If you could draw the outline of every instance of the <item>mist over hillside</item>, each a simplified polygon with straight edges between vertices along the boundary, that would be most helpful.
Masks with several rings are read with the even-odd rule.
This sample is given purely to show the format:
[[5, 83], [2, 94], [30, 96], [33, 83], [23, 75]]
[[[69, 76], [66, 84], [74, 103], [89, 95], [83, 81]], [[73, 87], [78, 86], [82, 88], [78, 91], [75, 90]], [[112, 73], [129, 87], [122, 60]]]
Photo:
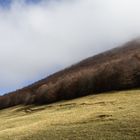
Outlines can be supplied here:
[[122, 46], [116, 48], [94, 56], [86, 59], [74, 65], [56, 73], [35, 83], [24, 88], [0, 97], [0, 108], [4, 108], [9, 107], [16, 105], [23, 104], [25, 105], [30, 104], [46, 104], [62, 100], [72, 99], [75, 98], [91, 94], [95, 94], [107, 91], [118, 90], [130, 89], [135, 88], [140, 88], [140, 44], [139, 40], [135, 40], [127, 43]]
[[140, 140], [140, 48], [140, 0], [47, 0], [0, 0], [0, 140]]
[[[140, 6], [140, 1], [136, 0], [105, 0], [107, 1], [99, 0], [1, 0], [0, 15], [0, 36], [1, 40], [0, 45], [0, 93], [8, 92], [19, 88], [29, 84], [66, 67], [83, 59], [120, 45], [136, 37], [140, 36], [140, 20], [139, 15], [140, 11], [139, 4]], [[11, 6], [7, 6], [9, 2]], [[7, 8], [3, 8], [5, 4]]]

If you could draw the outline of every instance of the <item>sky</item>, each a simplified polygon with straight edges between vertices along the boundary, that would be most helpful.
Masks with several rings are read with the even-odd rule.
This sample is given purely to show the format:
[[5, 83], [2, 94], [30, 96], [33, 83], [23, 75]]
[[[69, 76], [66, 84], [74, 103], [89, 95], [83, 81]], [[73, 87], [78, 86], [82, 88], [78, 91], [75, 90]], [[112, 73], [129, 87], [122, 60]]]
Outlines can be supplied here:
[[140, 0], [105, 0], [107, 1], [101, 0], [0, 0], [0, 95], [23, 87], [47, 76], [66, 67], [78, 62], [78, 61], [110, 49], [121, 45], [128, 41], [140, 36]]

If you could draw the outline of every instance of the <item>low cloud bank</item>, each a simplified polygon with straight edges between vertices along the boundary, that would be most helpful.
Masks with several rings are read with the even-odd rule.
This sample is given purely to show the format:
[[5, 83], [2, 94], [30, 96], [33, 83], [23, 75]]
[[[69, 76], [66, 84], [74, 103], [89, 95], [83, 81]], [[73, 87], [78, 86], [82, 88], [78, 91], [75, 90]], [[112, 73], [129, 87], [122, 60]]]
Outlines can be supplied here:
[[1, 93], [7, 92], [24, 86], [36, 80], [38, 80], [48, 75], [90, 56], [120, 45], [134, 38], [139, 37], [140, 33], [140, 16], [139, 18], [140, 10], [140, 0], [105, 0], [107, 1], [99, 0], [65, 0], [55, 1], [57, 0], [47, 1], [43, 0], [35, 4], [23, 3], [16, 1], [13, 2], [10, 8], [6, 9], [0, 8], [0, 68], [0, 89]]

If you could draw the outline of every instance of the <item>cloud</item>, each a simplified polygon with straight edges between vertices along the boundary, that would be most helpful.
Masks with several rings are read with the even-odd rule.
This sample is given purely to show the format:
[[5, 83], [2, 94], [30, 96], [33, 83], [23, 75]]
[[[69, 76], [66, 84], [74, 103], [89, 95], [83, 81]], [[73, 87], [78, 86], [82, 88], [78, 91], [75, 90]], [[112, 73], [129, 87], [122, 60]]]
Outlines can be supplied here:
[[6, 10], [2, 9], [0, 11], [0, 81], [0, 86], [1, 92], [5, 92], [19, 88], [24, 86], [59, 70], [87, 57], [101, 52], [120, 45], [125, 42], [139, 36], [140, 34], [140, 16], [139, 18], [140, 10], [140, 0], [105, 0], [107, 1], [99, 0], [65, 0], [57, 1], [53, 0], [48, 2], [47, 1], [43, 1], [37, 4], [30, 4], [20, 3], [16, 1], [11, 5], [11, 8]]

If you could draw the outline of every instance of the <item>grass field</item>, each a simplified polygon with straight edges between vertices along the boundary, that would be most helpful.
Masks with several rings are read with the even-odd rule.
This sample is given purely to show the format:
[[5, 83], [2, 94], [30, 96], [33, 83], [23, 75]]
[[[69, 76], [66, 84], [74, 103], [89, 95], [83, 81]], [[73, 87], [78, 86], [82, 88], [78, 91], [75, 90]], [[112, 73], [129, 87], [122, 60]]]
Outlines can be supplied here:
[[131, 91], [126, 91], [109, 93], [96, 95], [92, 95], [85, 97], [68, 101], [64, 101], [57, 103], [49, 105], [41, 106], [20, 106], [2, 110], [0, 112], [0, 140], [140, 140], [140, 90], [129, 90]]

